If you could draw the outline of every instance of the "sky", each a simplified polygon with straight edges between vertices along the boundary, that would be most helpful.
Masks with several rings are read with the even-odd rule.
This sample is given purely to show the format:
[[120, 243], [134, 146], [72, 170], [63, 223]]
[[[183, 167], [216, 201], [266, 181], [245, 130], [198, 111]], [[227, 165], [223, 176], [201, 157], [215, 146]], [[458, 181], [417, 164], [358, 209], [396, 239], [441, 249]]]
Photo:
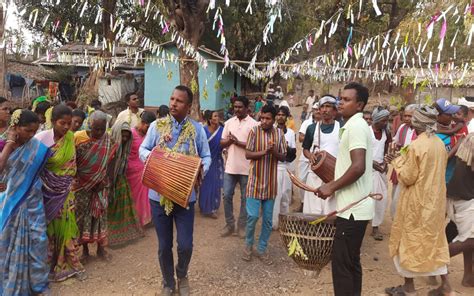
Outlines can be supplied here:
[[24, 33], [26, 41], [27, 45], [28, 44], [32, 43], [33, 39], [33, 34], [23, 26], [20, 19], [17, 15], [18, 13], [18, 9], [16, 5], [13, 0], [10, 0], [10, 1], [7, 6], [4, 2], [3, 4], [4, 8], [4, 12], [6, 9], [6, 16], [5, 29], [21, 29]]

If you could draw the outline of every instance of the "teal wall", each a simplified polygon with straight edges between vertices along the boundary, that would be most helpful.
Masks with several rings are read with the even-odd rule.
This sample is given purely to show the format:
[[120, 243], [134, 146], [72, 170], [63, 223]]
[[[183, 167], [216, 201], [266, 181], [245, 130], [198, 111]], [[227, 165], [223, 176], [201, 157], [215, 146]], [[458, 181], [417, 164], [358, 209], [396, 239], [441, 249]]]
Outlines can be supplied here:
[[[157, 107], [161, 105], [168, 105], [170, 96], [175, 86], [179, 85], [179, 64], [171, 62], [165, 62], [164, 65], [147, 61], [145, 65], [145, 106], [150, 107]], [[227, 71], [219, 82], [220, 86], [218, 90], [215, 89], [216, 82], [222, 70], [223, 65], [212, 62], [208, 62], [208, 69], [199, 68], [199, 79], [200, 93], [201, 97], [200, 102], [202, 110], [219, 110], [224, 108], [228, 103], [230, 99], [227, 94], [234, 91], [234, 71]], [[240, 75], [237, 74], [237, 93], [240, 94], [241, 82]], [[169, 47], [166, 50], [176, 55], [178, 55], [176, 47]], [[204, 87], [206, 87], [208, 95], [207, 99], [202, 96]], [[167, 76], [169, 70], [173, 73], [169, 81]], [[206, 58], [213, 58], [204, 53], [200, 53]]]

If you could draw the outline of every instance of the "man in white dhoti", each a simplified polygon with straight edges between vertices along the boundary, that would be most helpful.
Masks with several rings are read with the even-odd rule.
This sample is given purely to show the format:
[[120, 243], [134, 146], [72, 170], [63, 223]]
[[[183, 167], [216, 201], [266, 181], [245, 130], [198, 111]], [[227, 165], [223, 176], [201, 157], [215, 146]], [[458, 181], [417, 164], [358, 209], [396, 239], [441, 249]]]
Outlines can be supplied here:
[[291, 163], [296, 159], [296, 133], [291, 129], [286, 127], [287, 120], [290, 115], [289, 107], [280, 106], [277, 113], [276, 118], [277, 127], [282, 130], [283, 130], [287, 144], [287, 156], [285, 161], [279, 161], [277, 168], [277, 194], [274, 203], [272, 225], [273, 229], [278, 230], [279, 214], [281, 213], [285, 214], [289, 212], [289, 206], [291, 202], [292, 190], [292, 184], [287, 169], [291, 169]]
[[[303, 153], [310, 163], [315, 162], [315, 152], [323, 150], [331, 154], [332, 156], [337, 157], [339, 142], [339, 132], [340, 126], [339, 122], [335, 121], [335, 117], [337, 113], [336, 98], [330, 95], [324, 95], [319, 102], [319, 109], [321, 116], [321, 121], [312, 124], [307, 129], [303, 143]], [[336, 210], [336, 201], [332, 198], [325, 199], [317, 198], [313, 192], [305, 192], [304, 197], [303, 213], [307, 213], [321, 215], [325, 215], [332, 211]], [[319, 188], [322, 184], [322, 180], [309, 168], [306, 184], [315, 188]]]
[[[300, 143], [303, 143], [307, 129], [310, 125], [314, 123], [319, 121], [321, 116], [319, 110], [319, 103], [314, 103], [312, 107], [312, 117], [304, 121], [301, 126], [299, 132], [298, 138]], [[305, 157], [303, 153], [299, 156], [298, 167], [298, 177], [302, 182], [306, 182], [310, 169], [309, 164], [309, 160]], [[304, 202], [304, 190], [300, 189], [300, 200], [302, 204]], [[297, 211], [300, 212], [303, 210], [303, 205], [301, 205], [300, 209]]]
[[[411, 104], [406, 107], [404, 111], [403, 118], [404, 123], [400, 126], [393, 140], [397, 144], [397, 148], [399, 149], [409, 145], [412, 141], [416, 139], [417, 137], [416, 131], [412, 128], [411, 121], [413, 113], [417, 106], [416, 104]], [[393, 172], [390, 179], [393, 185], [392, 190], [392, 200], [390, 209], [392, 220], [395, 216], [396, 209], [401, 187], [398, 184], [397, 174]]]
[[373, 136], [373, 193], [382, 193], [383, 199], [375, 203], [375, 210], [374, 217], [372, 221], [372, 235], [374, 239], [379, 241], [383, 240], [383, 236], [378, 227], [382, 224], [388, 200], [387, 187], [387, 165], [384, 161], [384, 157], [392, 140], [390, 132], [387, 131], [387, 125], [390, 114], [389, 111], [380, 107], [376, 107], [372, 114], [372, 124], [371, 128]]

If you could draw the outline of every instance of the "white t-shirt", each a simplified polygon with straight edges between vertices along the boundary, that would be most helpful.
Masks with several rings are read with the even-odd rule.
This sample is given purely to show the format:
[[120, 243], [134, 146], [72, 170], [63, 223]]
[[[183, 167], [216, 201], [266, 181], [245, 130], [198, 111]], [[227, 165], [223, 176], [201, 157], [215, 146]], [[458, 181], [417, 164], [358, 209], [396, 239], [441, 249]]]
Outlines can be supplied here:
[[468, 125], [468, 133], [474, 133], [474, 119], [471, 119], [471, 120]]
[[[287, 147], [290, 148], [296, 148], [296, 137], [295, 132], [291, 129], [287, 128], [287, 132], [285, 134], [285, 139], [287, 143]], [[279, 160], [278, 164], [280, 165], [281, 164], [285, 165], [288, 162], [280, 162]]]
[[313, 97], [315, 96], [308, 96], [306, 100], [305, 104], [308, 105], [308, 109], [311, 109], [314, 103], [315, 98]]
[[[306, 134], [306, 131], [309, 126], [314, 123], [312, 118], [305, 120], [301, 125], [300, 130], [299, 128], [299, 133]], [[299, 159], [301, 161], [305, 161], [307, 162], [308, 160], [304, 155], [302, 152]]]

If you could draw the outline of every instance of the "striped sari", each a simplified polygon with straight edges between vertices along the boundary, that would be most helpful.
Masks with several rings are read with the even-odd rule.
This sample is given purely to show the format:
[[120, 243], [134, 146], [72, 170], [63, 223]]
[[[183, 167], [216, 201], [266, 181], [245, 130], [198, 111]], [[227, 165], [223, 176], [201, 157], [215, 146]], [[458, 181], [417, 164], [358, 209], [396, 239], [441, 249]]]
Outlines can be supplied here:
[[108, 208], [108, 225], [109, 229], [108, 240], [110, 246], [120, 245], [141, 237], [144, 235], [137, 215], [134, 206], [129, 183], [125, 174], [128, 162], [132, 140], [132, 134], [127, 142], [123, 143], [122, 138], [122, 131], [127, 131], [131, 133], [130, 123], [123, 121], [117, 121], [112, 128], [112, 137], [116, 143], [120, 145], [118, 148], [112, 163], [113, 170], [112, 177], [113, 184], [111, 186], [110, 200]]
[[54, 144], [54, 133], [52, 129], [36, 135], [36, 137], [43, 140], [46, 145], [53, 143], [51, 147], [52, 154], [48, 159], [45, 166], [45, 170], [42, 171], [41, 176], [43, 183], [43, 190], [45, 209], [48, 225], [47, 229], [49, 244], [50, 279], [54, 281], [62, 281], [84, 271], [84, 268], [80, 262], [79, 258], [79, 250], [77, 242], [79, 231], [76, 222], [75, 212], [74, 208], [75, 204], [75, 198], [71, 189], [73, 178], [76, 173], [76, 155], [74, 143], [74, 134], [70, 131], [61, 139]]
[[45, 292], [48, 288], [48, 277], [49, 269], [47, 261], [47, 255], [48, 241], [46, 231], [46, 221], [43, 202], [42, 183], [39, 174], [48, 155], [49, 151], [48, 147], [33, 137], [32, 139], [15, 150], [9, 157], [6, 170], [2, 176], [0, 182], [7, 182], [7, 189], [0, 194], [0, 295], [27, 295]]
[[107, 244], [107, 216], [108, 196], [110, 191], [107, 170], [110, 162], [114, 155], [117, 146], [113, 142], [108, 133], [105, 133], [100, 140], [96, 140], [89, 137], [86, 131], [80, 131], [75, 133], [77, 171], [76, 178], [79, 190], [75, 192], [76, 200], [76, 208], [77, 222], [80, 233], [80, 244], [96, 242], [103, 247]]

